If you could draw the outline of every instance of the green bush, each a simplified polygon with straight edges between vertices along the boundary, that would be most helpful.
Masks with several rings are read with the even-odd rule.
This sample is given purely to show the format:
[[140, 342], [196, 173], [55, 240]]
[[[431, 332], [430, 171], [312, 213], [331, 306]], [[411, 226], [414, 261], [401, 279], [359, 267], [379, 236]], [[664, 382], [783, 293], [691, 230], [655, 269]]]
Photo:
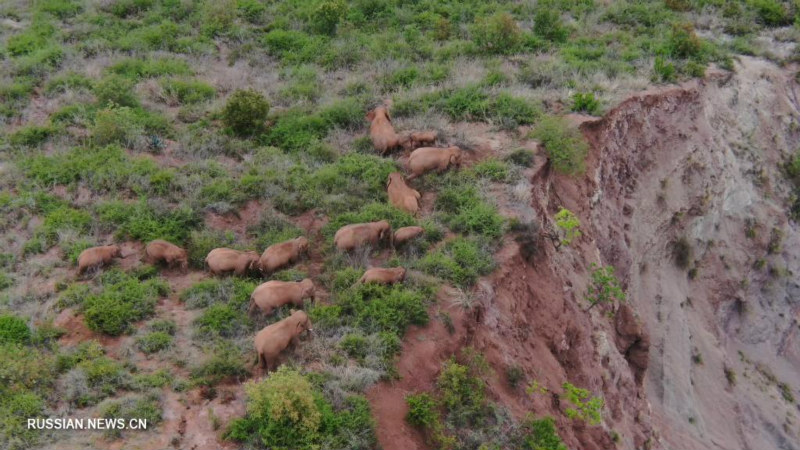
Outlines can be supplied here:
[[94, 93], [97, 98], [99, 105], [106, 106], [139, 107], [139, 100], [133, 90], [134, 83], [123, 77], [115, 75], [110, 75], [100, 80], [95, 86]]
[[441, 403], [447, 412], [447, 421], [458, 426], [467, 426], [475, 423], [480, 419], [488, 414], [489, 410], [486, 400], [486, 382], [468, 366], [459, 364], [453, 357], [443, 364], [442, 369], [437, 378], [436, 385], [439, 390]]
[[15, 146], [25, 146], [32, 147], [40, 145], [52, 136], [56, 131], [52, 126], [46, 126], [29, 125], [20, 128], [11, 134], [9, 136], [9, 143]]
[[584, 171], [584, 160], [588, 149], [588, 145], [578, 130], [567, 123], [566, 119], [554, 116], [549, 116], [542, 119], [531, 135], [542, 143], [555, 169], [560, 172], [567, 174], [578, 174]]
[[226, 438], [260, 447], [301, 449], [324, 448], [344, 448], [365, 449], [372, 448], [377, 444], [374, 433], [374, 423], [370, 415], [369, 404], [363, 396], [348, 396], [344, 402], [344, 407], [337, 410], [318, 392], [305, 376], [283, 365], [269, 377], [259, 382], [249, 382], [245, 388], [247, 395], [247, 415], [243, 418], [232, 421], [225, 434]]
[[327, 0], [319, 4], [313, 11], [310, 20], [313, 29], [317, 32], [325, 34], [335, 34], [337, 26], [346, 13], [347, 9], [347, 4], [342, 0]]
[[530, 414], [523, 422], [521, 426], [522, 437], [519, 448], [526, 450], [542, 450], [546, 449], [553, 450], [567, 450], [566, 446], [558, 435], [555, 425], [555, 421], [550, 417], [546, 417], [542, 419], [536, 419]]
[[136, 343], [137, 347], [143, 352], [147, 354], [155, 353], [171, 347], [173, 339], [171, 335], [165, 332], [159, 331], [154, 331], [138, 338], [137, 337]]
[[248, 315], [240, 308], [230, 304], [214, 304], [206, 309], [193, 323], [198, 330], [198, 337], [205, 339], [210, 339], [218, 336], [227, 338], [238, 337], [248, 332], [251, 327], [251, 322]]
[[782, 3], [776, 0], [749, 0], [749, 4], [753, 7], [758, 15], [759, 20], [764, 24], [768, 26], [781, 26], [791, 24], [792, 17]]
[[[443, 220], [454, 231], [485, 236], [491, 239], [499, 238], [503, 234], [504, 220], [498, 213], [495, 207], [489, 204], [481, 198], [473, 176], [463, 172], [446, 174], [443, 185], [436, 200], [436, 207], [444, 213]], [[480, 170], [489, 170], [489, 168], [478, 166]]]
[[145, 201], [143, 198], [139, 203], [127, 203], [120, 201], [111, 201], [99, 204], [96, 209], [100, 223], [116, 230], [114, 234], [122, 238], [130, 238], [146, 242], [156, 239], [164, 239], [177, 245], [181, 245], [186, 242], [190, 232], [199, 222], [199, 217], [194, 211], [188, 208], [170, 209], [165, 206]]
[[138, 120], [134, 111], [128, 107], [112, 106], [97, 112], [92, 130], [92, 135], [96, 144], [101, 145], [118, 144], [126, 147], [133, 148], [141, 147], [144, 137], [145, 132]]
[[222, 116], [223, 122], [237, 134], [243, 136], [247, 136], [255, 134], [262, 131], [270, 108], [270, 104], [262, 94], [253, 90], [236, 90], [229, 98], [222, 112]]
[[168, 79], [161, 82], [162, 86], [166, 95], [171, 98], [182, 104], [193, 104], [212, 99], [216, 96], [216, 89], [213, 87], [201, 81], [193, 80]]
[[15, 316], [7, 314], [2, 314], [0, 317], [0, 343], [17, 343], [24, 344], [29, 342], [31, 337], [31, 332], [24, 320]]
[[595, 97], [594, 93], [579, 93], [581, 92], [573, 94], [572, 99], [573, 103], [571, 109], [576, 112], [583, 112], [594, 115], [598, 113], [600, 105], [599, 101]]
[[689, 23], [677, 23], [672, 25], [669, 40], [670, 55], [680, 58], [686, 58], [698, 56], [702, 48], [702, 43], [700, 39], [695, 33], [693, 25]]
[[108, 69], [110, 73], [118, 75], [134, 80], [145, 78], [153, 78], [168, 75], [191, 75], [192, 71], [187, 62], [183, 60], [170, 58], [148, 59], [127, 58], [118, 61], [111, 65]]
[[239, 378], [248, 374], [241, 350], [228, 343], [217, 342], [217, 346], [213, 350], [212, 355], [200, 364], [192, 368], [190, 374], [194, 381], [202, 385], [214, 385], [226, 378]]
[[473, 39], [477, 46], [485, 52], [495, 54], [508, 54], [515, 53], [518, 49], [522, 41], [522, 33], [517, 23], [509, 13], [497, 13], [489, 17], [479, 17], [475, 19], [475, 24], [472, 31]]
[[500, 93], [490, 104], [487, 111], [487, 115], [492, 121], [500, 126], [500, 128], [512, 130], [522, 125], [529, 125], [534, 123], [541, 114], [541, 110], [540, 106], [525, 99], [514, 97], [506, 93]]
[[160, 320], [155, 320], [149, 324], [149, 329], [154, 332], [159, 332], [164, 333], [171, 336], [174, 336], [177, 330], [177, 324], [173, 320], [165, 319], [158, 319]]
[[92, 90], [94, 86], [94, 82], [85, 76], [74, 72], [69, 72], [69, 73], [51, 78], [45, 86], [45, 93], [49, 95], [65, 92], [70, 89], [77, 90]]
[[236, 278], [227, 278], [222, 280], [211, 279], [201, 281], [195, 284], [181, 292], [180, 297], [181, 301], [185, 302], [187, 308], [193, 309], [202, 308], [223, 304], [228, 304], [232, 305], [234, 309], [243, 311], [248, 307], [250, 296], [257, 284], [253, 281]]
[[[127, 424], [134, 420], [145, 420], [148, 428], [157, 426], [161, 422], [162, 418], [161, 395], [156, 391], [144, 396], [138, 396], [128, 397], [121, 400], [111, 400], [103, 404], [99, 407], [101, 417], [108, 419], [123, 419]], [[105, 434], [115, 437], [120, 437], [122, 433], [122, 429], [108, 429]]]
[[566, 41], [569, 35], [569, 31], [564, 25], [562, 20], [560, 10], [543, 6], [538, 6], [534, 15], [534, 23], [533, 30], [536, 35], [544, 39], [554, 42], [560, 43]]
[[362, 334], [349, 333], [340, 339], [338, 346], [350, 357], [361, 360], [366, 357], [368, 348], [368, 341]]
[[427, 254], [417, 262], [416, 267], [429, 274], [440, 277], [461, 286], [469, 286], [475, 283], [479, 276], [488, 274], [495, 266], [490, 252], [475, 239], [457, 238], [445, 243], [445, 245]]
[[365, 124], [364, 115], [364, 108], [361, 101], [353, 97], [349, 97], [334, 102], [322, 108], [320, 112], [321, 117], [333, 126], [337, 126], [347, 130], [354, 131], [363, 128]]
[[133, 323], [153, 314], [159, 297], [165, 295], [168, 290], [168, 286], [163, 280], [155, 278], [142, 281], [119, 270], [115, 269], [102, 274], [99, 278], [99, 291], [88, 296], [83, 303], [84, 319], [91, 330], [114, 336], [120, 335], [131, 331]]
[[407, 395], [405, 399], [409, 409], [406, 415], [406, 420], [412, 425], [425, 428], [430, 427], [437, 421], [438, 417], [435, 400], [428, 394], [424, 393]]
[[625, 302], [625, 295], [619, 282], [615, 275], [613, 266], [598, 266], [592, 262], [591, 284], [587, 287], [586, 299], [591, 304], [590, 308], [600, 304], [613, 302], [617, 300], [621, 302]]
[[485, 178], [497, 182], [507, 182], [510, 176], [508, 164], [500, 160], [492, 158], [488, 158], [473, 166], [472, 169], [480, 178]]
[[520, 148], [511, 152], [505, 159], [507, 161], [520, 166], [525, 167], [532, 167], [534, 160], [534, 156], [533, 152], [527, 149]]
[[660, 56], [657, 56], [654, 60], [654, 71], [657, 76], [658, 80], [665, 82], [674, 82], [677, 78], [677, 71], [675, 65], [671, 62]]

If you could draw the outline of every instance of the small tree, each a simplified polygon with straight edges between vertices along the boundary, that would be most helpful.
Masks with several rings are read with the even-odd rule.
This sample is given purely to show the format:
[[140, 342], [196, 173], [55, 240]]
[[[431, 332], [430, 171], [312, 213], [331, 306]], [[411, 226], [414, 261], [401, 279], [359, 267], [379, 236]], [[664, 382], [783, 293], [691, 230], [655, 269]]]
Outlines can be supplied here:
[[554, 217], [557, 226], [560, 231], [560, 243], [569, 246], [573, 240], [580, 237], [582, 234], [579, 228], [580, 226], [580, 221], [574, 213], [567, 209], [562, 207]]
[[601, 303], [608, 303], [618, 299], [621, 303], [625, 301], [625, 295], [615, 274], [613, 266], [598, 266], [593, 263], [591, 264], [592, 272], [591, 276], [592, 282], [588, 288], [586, 298], [591, 304], [588, 310]]
[[565, 413], [571, 419], [577, 419], [585, 421], [591, 425], [599, 425], [602, 419], [602, 410], [604, 406], [604, 398], [597, 396], [592, 396], [588, 390], [579, 388], [566, 381], [562, 386], [564, 390], [562, 397], [574, 406], [566, 408]]
[[222, 113], [223, 122], [237, 134], [241, 136], [247, 136], [255, 134], [263, 129], [265, 121], [269, 112], [270, 105], [266, 98], [259, 92], [252, 90], [238, 90], [230, 96]]
[[316, 32], [332, 35], [336, 33], [337, 27], [341, 19], [345, 14], [347, 10], [347, 6], [343, 0], [330, 0], [322, 3], [315, 9], [311, 18], [312, 25]]

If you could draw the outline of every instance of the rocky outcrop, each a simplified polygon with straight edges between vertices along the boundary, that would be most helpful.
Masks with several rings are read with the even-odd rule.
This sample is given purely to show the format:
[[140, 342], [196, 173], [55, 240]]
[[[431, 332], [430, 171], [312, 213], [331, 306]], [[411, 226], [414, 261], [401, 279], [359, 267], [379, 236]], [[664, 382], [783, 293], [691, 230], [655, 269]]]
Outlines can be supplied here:
[[650, 346], [650, 340], [649, 335], [645, 332], [641, 322], [635, 315], [631, 307], [626, 304], [622, 304], [617, 310], [615, 316], [615, 329], [617, 333], [616, 340], [617, 349], [623, 355], [630, 366], [637, 384], [641, 385], [646, 371], [647, 370]]

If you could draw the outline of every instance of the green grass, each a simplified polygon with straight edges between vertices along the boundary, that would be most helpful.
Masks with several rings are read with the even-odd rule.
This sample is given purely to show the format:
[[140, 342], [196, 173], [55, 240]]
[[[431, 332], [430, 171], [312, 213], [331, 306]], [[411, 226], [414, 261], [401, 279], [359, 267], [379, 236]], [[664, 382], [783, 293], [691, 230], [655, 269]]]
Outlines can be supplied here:
[[423, 256], [416, 264], [417, 268], [431, 275], [437, 276], [460, 286], [469, 286], [475, 283], [479, 276], [488, 274], [494, 267], [494, 262], [488, 249], [477, 240], [464, 238], [457, 238], [445, 243], [445, 245]]
[[541, 120], [531, 135], [543, 144], [553, 166], [558, 171], [570, 175], [583, 173], [585, 166], [584, 160], [588, 149], [588, 145], [579, 131], [567, 123], [566, 119], [554, 116], [550, 116]]
[[103, 273], [99, 278], [95, 292], [86, 297], [83, 301], [82, 308], [87, 326], [92, 330], [113, 336], [117, 336], [132, 331], [134, 323], [152, 315], [155, 311], [155, 306], [159, 297], [166, 295], [168, 288], [166, 282], [158, 278], [143, 280], [131, 276], [117, 269]]

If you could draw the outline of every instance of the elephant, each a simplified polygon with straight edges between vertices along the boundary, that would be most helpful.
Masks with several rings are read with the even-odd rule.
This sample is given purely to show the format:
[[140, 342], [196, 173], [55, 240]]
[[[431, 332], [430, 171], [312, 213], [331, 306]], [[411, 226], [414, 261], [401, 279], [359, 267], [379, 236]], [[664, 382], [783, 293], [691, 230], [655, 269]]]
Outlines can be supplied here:
[[150, 242], [145, 248], [145, 259], [147, 263], [154, 264], [162, 261], [169, 267], [178, 266], [184, 271], [188, 269], [188, 256], [185, 250], [171, 243], [164, 240], [157, 239]]
[[304, 299], [309, 298], [313, 300], [315, 296], [315, 290], [314, 285], [311, 279], [307, 278], [298, 282], [288, 282], [276, 280], [271, 280], [260, 285], [255, 289], [251, 295], [250, 300], [249, 312], [254, 313], [257, 307], [267, 315], [272, 314], [276, 308], [290, 303], [299, 307], [303, 306]]
[[78, 257], [78, 275], [82, 274], [87, 270], [110, 264], [114, 258], [122, 258], [121, 248], [117, 245], [107, 245], [88, 248], [82, 251]]
[[217, 275], [231, 272], [236, 275], [243, 276], [258, 269], [259, 265], [259, 254], [253, 251], [240, 251], [227, 248], [217, 248], [210, 251], [205, 261], [211, 273]]
[[406, 269], [401, 267], [395, 268], [371, 268], [365, 271], [365, 272], [358, 282], [364, 284], [368, 283], [391, 284], [401, 282], [405, 279]]
[[440, 172], [447, 170], [451, 165], [460, 166], [462, 159], [462, 151], [459, 147], [454, 146], [446, 148], [424, 147], [414, 150], [410, 155], [407, 165], [408, 169], [411, 173], [406, 179], [410, 180], [433, 170]]
[[381, 155], [385, 155], [388, 151], [403, 145], [403, 143], [408, 141], [409, 137], [402, 138], [395, 133], [388, 110], [385, 106], [380, 106], [366, 114], [366, 120], [370, 122], [370, 135], [374, 148], [379, 151]]
[[376, 244], [388, 237], [390, 245], [393, 245], [393, 236], [390, 223], [385, 220], [381, 221], [347, 225], [340, 228], [336, 233], [334, 237], [334, 245], [341, 251], [348, 251], [367, 244]]
[[420, 193], [407, 185], [402, 175], [398, 172], [389, 173], [387, 184], [387, 190], [390, 203], [394, 206], [410, 213], [416, 216], [419, 210], [419, 205]]
[[302, 254], [308, 251], [309, 243], [308, 239], [304, 237], [299, 237], [294, 239], [269, 246], [262, 254], [259, 261], [260, 269], [264, 274], [269, 274], [299, 259]]
[[401, 244], [405, 243], [419, 236], [424, 233], [424, 228], [417, 226], [410, 226], [397, 229], [394, 234], [394, 244], [397, 246]]
[[290, 316], [266, 327], [257, 333], [254, 339], [254, 343], [258, 359], [258, 364], [268, 372], [273, 369], [277, 368], [278, 358], [281, 352], [287, 348], [290, 344], [296, 342], [299, 335], [306, 331], [312, 332], [312, 324], [307, 314], [303, 311], [293, 311]]
[[413, 132], [401, 139], [401, 143], [405, 150], [413, 150], [425, 146], [431, 146], [435, 144], [439, 135], [434, 131], [425, 131], [423, 132]]

